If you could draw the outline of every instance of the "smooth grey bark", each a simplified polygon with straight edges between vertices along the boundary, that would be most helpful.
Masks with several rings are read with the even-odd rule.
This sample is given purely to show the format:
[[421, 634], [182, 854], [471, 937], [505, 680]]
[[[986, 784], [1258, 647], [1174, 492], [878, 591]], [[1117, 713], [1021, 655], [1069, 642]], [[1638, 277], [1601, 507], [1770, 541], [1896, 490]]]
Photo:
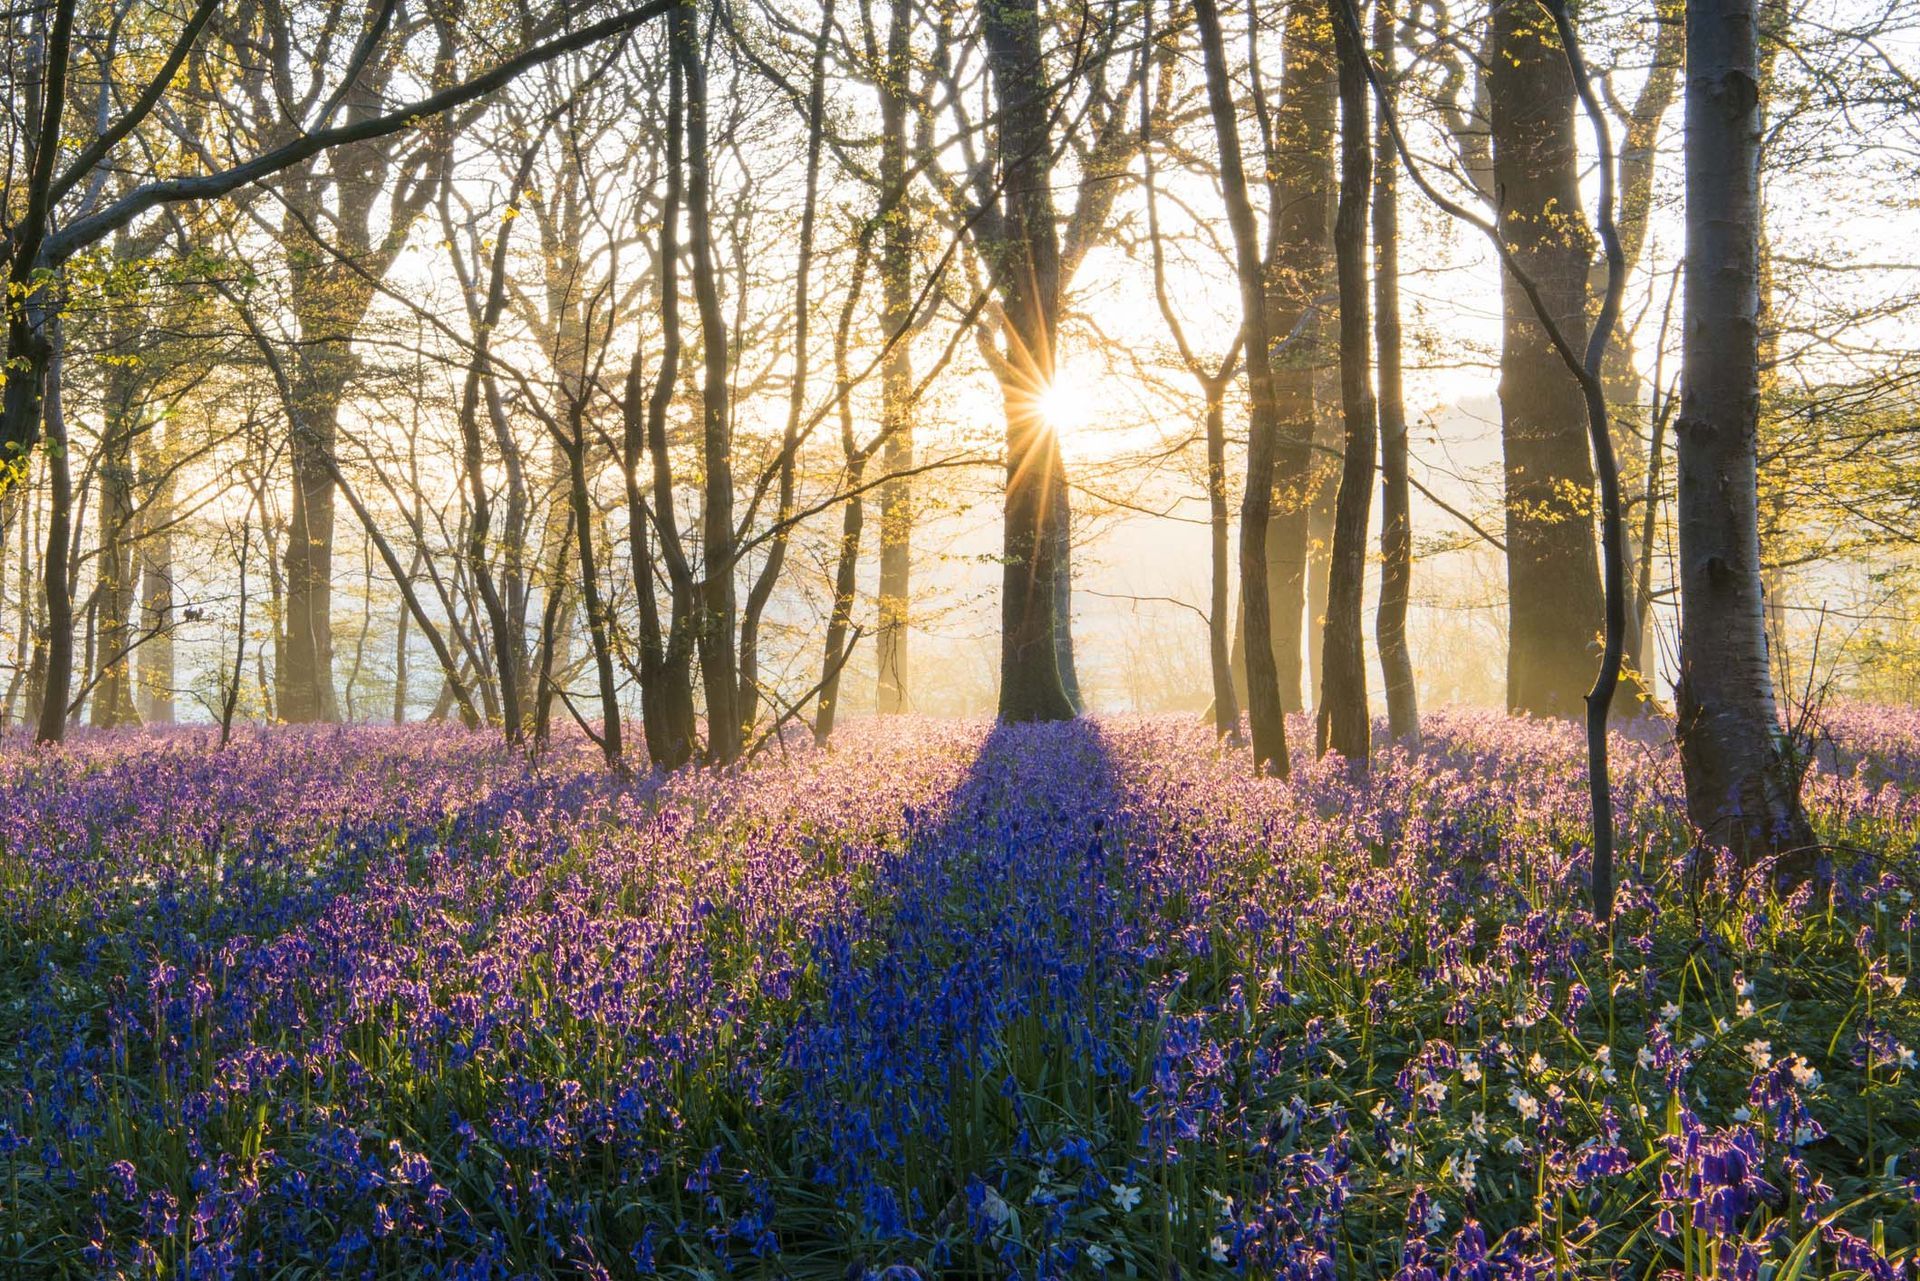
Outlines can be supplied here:
[[1677, 729], [1690, 818], [1705, 838], [1747, 859], [1808, 848], [1813, 836], [1798, 794], [1799, 776], [1781, 724], [1770, 668], [1758, 526], [1757, 468], [1760, 390], [1760, 158], [1763, 121], [1760, 101], [1758, 7], [1754, 0], [1691, 0], [1686, 13], [1686, 258], [1681, 405], [1675, 429], [1681, 614]]

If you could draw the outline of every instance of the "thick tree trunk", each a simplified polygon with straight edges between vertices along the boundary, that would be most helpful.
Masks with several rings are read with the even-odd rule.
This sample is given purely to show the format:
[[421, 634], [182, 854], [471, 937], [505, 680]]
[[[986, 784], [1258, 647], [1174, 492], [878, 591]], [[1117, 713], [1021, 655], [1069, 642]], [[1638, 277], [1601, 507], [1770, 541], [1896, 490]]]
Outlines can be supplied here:
[[1276, 404], [1269, 360], [1267, 277], [1261, 260], [1257, 230], [1247, 188], [1221, 28], [1213, 0], [1196, 0], [1195, 9], [1205, 62], [1208, 100], [1220, 157], [1221, 179], [1233, 241], [1241, 294], [1243, 334], [1250, 397], [1248, 481], [1243, 498], [1240, 535], [1242, 607], [1250, 725], [1256, 769], [1285, 777], [1290, 771], [1280, 679], [1273, 653], [1273, 622], [1269, 597], [1268, 528], [1275, 501]]
[[143, 532], [138, 546], [141, 583], [141, 629], [147, 639], [136, 654], [141, 716], [147, 724], [171, 724], [175, 717], [175, 668], [173, 562], [174, 483], [169, 452], [170, 430], [164, 420], [149, 432], [140, 451], [146, 476], [146, 499], [142, 511]]
[[[1290, 0], [1284, 16], [1282, 93], [1271, 114], [1271, 135], [1265, 141], [1273, 240], [1266, 287], [1268, 345], [1277, 349], [1270, 358], [1276, 433], [1272, 520], [1265, 540], [1275, 661], [1282, 703], [1287, 711], [1302, 710], [1314, 685], [1309, 679], [1309, 649], [1317, 643], [1317, 604], [1309, 621], [1314, 499], [1335, 469], [1317, 465], [1314, 446], [1323, 415], [1316, 396], [1316, 374], [1322, 363], [1330, 309], [1323, 302], [1331, 281], [1336, 89], [1336, 60], [1327, 0]], [[1333, 487], [1325, 485], [1329, 506]]]
[[1364, 769], [1370, 757], [1371, 734], [1362, 620], [1367, 545], [1377, 440], [1374, 397], [1369, 366], [1368, 202], [1372, 173], [1365, 38], [1346, 11], [1334, 16], [1341, 110], [1341, 179], [1335, 238], [1340, 307], [1339, 328], [1340, 377], [1343, 418], [1343, 459], [1332, 532], [1318, 735], [1322, 750], [1334, 750]]
[[1798, 776], [1784, 740], [1770, 672], [1758, 528], [1757, 465], [1759, 408], [1760, 134], [1758, 10], [1754, 0], [1694, 0], [1687, 7], [1686, 285], [1681, 406], [1677, 435], [1679, 569], [1682, 598], [1677, 728], [1690, 817], [1708, 841], [1728, 846], [1746, 858], [1809, 847], [1812, 833], [1798, 797]]
[[1052, 182], [1051, 95], [1040, 43], [1039, 16], [1033, 0], [990, 0], [981, 7], [988, 63], [997, 101], [995, 140], [1003, 193], [992, 266], [1005, 314], [1010, 372], [999, 379], [1006, 412], [1006, 481], [1004, 503], [1000, 717], [1009, 721], [1068, 720], [1076, 713], [1060, 667], [1064, 475], [1059, 446], [1039, 407], [1053, 377], [1061, 269]]
[[1390, 734], [1399, 741], [1414, 742], [1419, 734], [1417, 692], [1406, 630], [1412, 568], [1408, 431], [1404, 402], [1398, 258], [1398, 165], [1387, 116], [1397, 101], [1395, 16], [1385, 0], [1376, 0], [1373, 23], [1374, 57], [1381, 70], [1381, 90], [1387, 101], [1376, 128], [1372, 217], [1375, 302], [1375, 333], [1381, 461], [1381, 584], [1376, 620], [1376, 643], [1384, 683]]
[[[1504, 459], [1509, 610], [1507, 681], [1510, 711], [1577, 719], [1592, 678], [1603, 607], [1593, 516], [1594, 477], [1582, 389], [1557, 352], [1513, 272], [1502, 272], [1504, 323], [1500, 389]], [[1489, 75], [1496, 191], [1500, 194], [1500, 231], [1519, 268], [1535, 283], [1550, 315], [1576, 352], [1584, 345], [1587, 271], [1593, 248], [1581, 207], [1572, 75], [1549, 13], [1534, 0], [1498, 0], [1493, 13], [1495, 55]]]
[[339, 721], [339, 710], [333, 681], [332, 574], [336, 513], [331, 467], [337, 443], [339, 407], [344, 396], [351, 358], [342, 340], [303, 345], [296, 354], [294, 391], [298, 416], [289, 453], [293, 480], [287, 543], [284, 550], [286, 651], [277, 675], [281, 719], [291, 723]]

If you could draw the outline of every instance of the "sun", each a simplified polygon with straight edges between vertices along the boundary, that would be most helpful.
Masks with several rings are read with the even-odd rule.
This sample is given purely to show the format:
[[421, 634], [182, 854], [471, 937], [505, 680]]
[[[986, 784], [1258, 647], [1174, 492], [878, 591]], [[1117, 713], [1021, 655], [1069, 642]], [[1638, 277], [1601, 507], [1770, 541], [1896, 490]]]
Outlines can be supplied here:
[[1048, 429], [1061, 434], [1076, 432], [1090, 425], [1093, 416], [1091, 398], [1083, 384], [1066, 371], [1059, 371], [1038, 399], [1038, 410]]

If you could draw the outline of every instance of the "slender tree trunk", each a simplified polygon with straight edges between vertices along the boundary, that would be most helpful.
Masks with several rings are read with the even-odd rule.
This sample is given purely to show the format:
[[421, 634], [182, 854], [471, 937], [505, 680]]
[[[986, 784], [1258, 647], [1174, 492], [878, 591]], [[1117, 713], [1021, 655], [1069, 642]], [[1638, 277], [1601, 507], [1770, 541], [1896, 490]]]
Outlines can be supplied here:
[[1290, 770], [1279, 674], [1275, 663], [1269, 598], [1268, 527], [1274, 504], [1276, 409], [1270, 366], [1266, 277], [1260, 255], [1257, 229], [1248, 195], [1221, 29], [1213, 0], [1196, 0], [1195, 8], [1205, 62], [1208, 99], [1220, 158], [1221, 178], [1234, 245], [1241, 292], [1243, 335], [1250, 399], [1248, 481], [1243, 498], [1240, 535], [1242, 605], [1250, 724], [1256, 769], [1285, 777]]
[[141, 717], [149, 724], [172, 724], [175, 714], [174, 568], [174, 485], [170, 447], [172, 430], [165, 418], [144, 437], [140, 453], [147, 477], [142, 515], [143, 531], [138, 547], [141, 582], [141, 628], [147, 639], [137, 653]]
[[1341, 179], [1335, 238], [1340, 305], [1339, 328], [1340, 376], [1343, 413], [1343, 459], [1332, 534], [1318, 734], [1322, 750], [1332, 749], [1364, 769], [1370, 757], [1371, 733], [1362, 622], [1367, 545], [1377, 443], [1376, 410], [1369, 365], [1368, 199], [1373, 175], [1365, 37], [1345, 12], [1334, 16], [1341, 110]]
[[1384, 683], [1390, 734], [1403, 742], [1417, 742], [1419, 733], [1416, 685], [1406, 631], [1412, 567], [1408, 431], [1404, 402], [1398, 256], [1398, 166], [1387, 117], [1397, 100], [1395, 15], [1386, 0], [1375, 0], [1373, 27], [1374, 54], [1387, 104], [1376, 126], [1372, 217], [1379, 428], [1381, 447], [1381, 586], [1376, 621], [1376, 641]]
[[138, 424], [138, 385], [131, 367], [115, 363], [105, 374], [101, 459], [99, 467], [100, 507], [97, 561], [99, 626], [97, 662], [88, 664], [96, 681], [89, 714], [92, 725], [100, 728], [139, 723], [133, 688], [134, 613], [136, 580], [134, 437]]
[[1208, 631], [1215, 728], [1220, 736], [1239, 739], [1239, 712], [1231, 659], [1231, 591], [1232, 563], [1230, 547], [1224, 418], [1225, 380], [1207, 382], [1204, 388], [1209, 530], [1210, 576]]
[[825, 744], [831, 736], [837, 715], [840, 678], [846, 659], [852, 609], [857, 590], [858, 559], [864, 524], [864, 503], [858, 491], [864, 476], [865, 458], [856, 452], [848, 458], [846, 476], [850, 493], [843, 511], [843, 520], [833, 585], [834, 596], [825, 639], [820, 690], [814, 730], [816, 743]]
[[1758, 528], [1757, 466], [1759, 406], [1760, 136], [1758, 8], [1754, 0], [1694, 0], [1687, 6], [1686, 166], [1686, 270], [1681, 407], [1677, 425], [1679, 573], [1682, 598], [1677, 728], [1690, 817], [1706, 838], [1751, 860], [1767, 853], [1802, 850], [1811, 844], [1810, 826], [1799, 801], [1797, 772], [1784, 739], [1770, 672]]
[[908, 175], [912, 9], [911, 0], [891, 0], [885, 71], [880, 78], [881, 132], [880, 180], [883, 215], [879, 268], [882, 290], [882, 324], [891, 343], [882, 367], [882, 427], [887, 437], [881, 462], [887, 479], [880, 492], [880, 561], [878, 591], [878, 710], [885, 715], [912, 710], [909, 657], [912, 545], [915, 517], [913, 478], [905, 474], [913, 467], [915, 454], [911, 331], [914, 307], [912, 272], [914, 229], [908, 197]]
[[712, 245], [707, 83], [692, 10], [680, 9], [672, 15], [677, 54], [686, 86], [688, 162], [687, 221], [693, 285], [702, 334], [703, 386], [701, 401], [701, 433], [705, 478], [701, 530], [704, 575], [701, 585], [697, 645], [707, 702], [709, 759], [723, 765], [736, 761], [742, 749], [742, 728], [737, 701], [736, 603], [728, 336], [721, 308], [717, 270]]
[[74, 654], [74, 626], [69, 568], [72, 537], [72, 490], [68, 437], [62, 404], [62, 377], [61, 340], [57, 319], [49, 321], [50, 356], [47, 373], [44, 418], [50, 492], [50, 505], [42, 578], [46, 601], [47, 654], [36, 738], [43, 743], [59, 743], [64, 739]]
[[[1581, 385], [1554, 348], [1524, 289], [1510, 271], [1502, 273], [1504, 321], [1500, 384], [1509, 601], [1508, 705], [1514, 711], [1577, 719], [1592, 677], [1603, 606], [1593, 515], [1594, 478]], [[1572, 75], [1551, 18], [1536, 0], [1498, 0], [1493, 13], [1495, 55], [1489, 75], [1496, 190], [1500, 193], [1500, 230], [1520, 269], [1534, 282], [1556, 325], [1577, 352], [1586, 338], [1587, 272], [1593, 250], [1581, 203]]]
[[986, 0], [981, 9], [989, 68], [997, 103], [995, 138], [1003, 195], [992, 265], [1003, 303], [1010, 369], [999, 379], [1006, 412], [1006, 481], [1004, 503], [1000, 717], [1008, 721], [1068, 720], [1076, 713], [1060, 668], [1061, 591], [1065, 476], [1058, 445], [1038, 405], [1053, 379], [1060, 287], [1060, 253], [1052, 188], [1051, 96], [1034, 0]]

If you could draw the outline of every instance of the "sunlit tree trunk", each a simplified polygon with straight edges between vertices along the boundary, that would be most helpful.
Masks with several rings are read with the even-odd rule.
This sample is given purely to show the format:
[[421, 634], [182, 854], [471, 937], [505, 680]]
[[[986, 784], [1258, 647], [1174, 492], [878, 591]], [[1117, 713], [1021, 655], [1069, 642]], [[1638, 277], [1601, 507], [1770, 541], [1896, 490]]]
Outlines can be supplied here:
[[679, 9], [672, 16], [676, 52], [686, 87], [688, 163], [687, 222], [693, 286], [702, 335], [703, 377], [700, 411], [704, 489], [701, 523], [704, 572], [701, 586], [697, 644], [707, 705], [709, 758], [722, 765], [738, 758], [743, 744], [737, 700], [736, 610], [728, 335], [721, 307], [717, 269], [712, 246], [707, 80], [692, 9]]
[[1269, 596], [1268, 529], [1274, 502], [1276, 408], [1270, 367], [1267, 292], [1257, 230], [1247, 188], [1221, 28], [1213, 0], [1196, 0], [1195, 9], [1205, 63], [1208, 101], [1220, 158], [1221, 180], [1234, 247], [1241, 296], [1246, 368], [1250, 395], [1248, 481], [1243, 498], [1240, 535], [1242, 607], [1250, 725], [1256, 769], [1284, 776], [1290, 772], [1280, 680], [1274, 659], [1273, 626]]
[[1419, 729], [1416, 686], [1406, 631], [1412, 569], [1408, 431], [1404, 401], [1399, 283], [1398, 168], [1387, 112], [1398, 108], [1395, 15], [1386, 0], [1374, 0], [1373, 49], [1388, 110], [1381, 113], [1376, 127], [1372, 219], [1374, 267], [1375, 333], [1381, 461], [1381, 579], [1375, 636], [1385, 689], [1390, 734], [1401, 741], [1417, 740]]
[[73, 668], [74, 632], [70, 570], [72, 534], [72, 488], [68, 435], [62, 403], [62, 366], [58, 318], [48, 321], [49, 357], [44, 410], [50, 501], [42, 576], [45, 599], [46, 659], [40, 693], [37, 738], [42, 743], [62, 742], [67, 726], [67, 707]]
[[1706, 838], [1748, 857], [1808, 847], [1812, 839], [1776, 704], [1769, 661], [1758, 529], [1757, 463], [1759, 406], [1760, 134], [1758, 9], [1755, 0], [1692, 0], [1687, 9], [1686, 164], [1686, 271], [1681, 410], [1676, 426], [1681, 624], [1677, 728], [1690, 817]]
[[99, 632], [89, 719], [96, 728], [137, 723], [139, 719], [133, 696], [134, 605], [137, 582], [134, 441], [139, 425], [139, 383], [131, 366], [115, 362], [105, 371], [101, 458], [97, 469], [100, 494], [97, 555]]
[[891, 0], [885, 66], [879, 81], [881, 115], [880, 196], [883, 210], [879, 260], [883, 327], [891, 344], [882, 366], [882, 424], [887, 436], [881, 462], [888, 479], [880, 493], [880, 556], [876, 645], [878, 664], [878, 710], [884, 714], [911, 711], [910, 663], [912, 537], [915, 523], [914, 482], [909, 474], [915, 455], [911, 327], [913, 319], [913, 223], [907, 198], [912, 16], [912, 0]]
[[[1580, 718], [1592, 679], [1603, 607], [1593, 515], [1594, 477], [1582, 389], [1554, 347], [1514, 273], [1502, 272], [1503, 338], [1500, 381], [1509, 603], [1507, 694], [1511, 711], [1570, 718]], [[1551, 17], [1536, 0], [1499, 0], [1494, 9], [1493, 62], [1489, 74], [1494, 169], [1502, 235], [1575, 352], [1584, 345], [1587, 271], [1593, 248], [1581, 205], [1572, 77]]]
[[1276, 429], [1272, 516], [1266, 542], [1275, 663], [1283, 707], [1290, 712], [1303, 709], [1313, 684], [1310, 650], [1317, 647], [1321, 594], [1309, 588], [1315, 532], [1324, 540], [1319, 561], [1322, 572], [1329, 520], [1316, 530], [1316, 499], [1323, 499], [1322, 513], [1330, 516], [1335, 468], [1316, 458], [1316, 440], [1331, 422], [1316, 386], [1332, 311], [1325, 298], [1331, 284], [1336, 92], [1336, 65], [1330, 10], [1325, 0], [1290, 0], [1283, 15], [1283, 89], [1271, 112], [1266, 148], [1272, 241], [1266, 289], [1268, 345], [1277, 349], [1270, 359]]
[[1369, 524], [1377, 445], [1376, 412], [1369, 362], [1368, 198], [1373, 178], [1365, 37], [1344, 12], [1333, 19], [1338, 56], [1341, 117], [1341, 183], [1334, 233], [1338, 276], [1340, 381], [1343, 416], [1343, 456], [1330, 549], [1321, 695], [1317, 703], [1319, 744], [1364, 767], [1370, 756], [1370, 725], [1362, 616]]
[[1006, 481], [1004, 503], [1000, 716], [1008, 721], [1067, 720], [1075, 714], [1059, 664], [1060, 586], [1065, 475], [1058, 444], [1039, 407], [1053, 376], [1060, 289], [1060, 252], [1051, 184], [1051, 95], [1040, 43], [1039, 16], [1033, 0], [988, 0], [981, 8], [988, 64], [998, 104], [995, 137], [1003, 194], [993, 267], [1005, 315], [1010, 370], [999, 379], [1006, 413]]

